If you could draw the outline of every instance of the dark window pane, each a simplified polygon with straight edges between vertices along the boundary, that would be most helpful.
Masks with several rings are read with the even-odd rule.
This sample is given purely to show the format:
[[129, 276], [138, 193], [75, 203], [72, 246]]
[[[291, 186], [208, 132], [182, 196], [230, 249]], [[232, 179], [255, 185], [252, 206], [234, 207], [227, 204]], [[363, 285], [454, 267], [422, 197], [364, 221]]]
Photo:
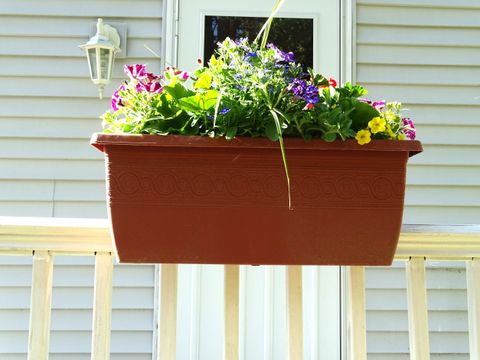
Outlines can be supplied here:
[[[290, 51], [294, 52], [296, 61], [302, 64], [306, 67], [313, 67], [313, 19], [285, 18], [274, 18], [269, 35], [269, 42], [273, 43], [284, 51]], [[266, 18], [254, 17], [213, 16], [205, 16], [205, 27], [204, 62], [208, 61], [216, 48], [218, 42], [222, 41], [227, 37], [234, 39], [247, 37], [252, 41], [256, 36], [266, 20]]]

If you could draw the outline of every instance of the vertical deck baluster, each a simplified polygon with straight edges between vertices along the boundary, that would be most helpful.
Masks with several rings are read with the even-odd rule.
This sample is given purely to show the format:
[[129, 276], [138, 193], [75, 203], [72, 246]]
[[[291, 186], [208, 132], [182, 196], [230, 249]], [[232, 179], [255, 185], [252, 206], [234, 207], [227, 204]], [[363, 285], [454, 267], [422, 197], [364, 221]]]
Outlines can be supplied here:
[[480, 257], [467, 261], [467, 281], [468, 303], [469, 332], [470, 360], [476, 360], [480, 359]]
[[349, 308], [348, 317], [349, 343], [349, 358], [355, 360], [367, 360], [366, 337], [366, 318], [365, 295], [365, 271], [363, 266], [352, 266], [347, 268], [348, 274], [348, 304]]
[[224, 360], [239, 360], [239, 265], [225, 265], [224, 291], [225, 301], [225, 313], [224, 324], [225, 328], [224, 341]]
[[95, 269], [94, 292], [93, 322], [92, 347], [91, 360], [108, 360], [110, 356], [111, 314], [112, 310], [111, 306], [112, 302], [112, 289], [113, 267], [113, 261], [111, 253], [107, 252], [98, 252], [95, 257]]
[[426, 360], [430, 359], [429, 346], [429, 337], [428, 318], [427, 301], [425, 271], [425, 263], [424, 258], [418, 257], [410, 259], [406, 264], [407, 286], [408, 310], [409, 329], [410, 357], [411, 360]]
[[158, 344], [159, 348], [157, 352], [159, 360], [176, 360], [176, 337], [177, 303], [177, 264], [162, 264], [160, 267], [160, 275], [159, 314], [159, 335]]
[[53, 271], [53, 259], [48, 251], [35, 251], [33, 258], [31, 301], [28, 354], [28, 360], [47, 360], [49, 352], [50, 320], [51, 316], [52, 277]]
[[303, 360], [303, 315], [302, 292], [302, 266], [287, 266], [287, 313], [288, 335], [288, 360]]

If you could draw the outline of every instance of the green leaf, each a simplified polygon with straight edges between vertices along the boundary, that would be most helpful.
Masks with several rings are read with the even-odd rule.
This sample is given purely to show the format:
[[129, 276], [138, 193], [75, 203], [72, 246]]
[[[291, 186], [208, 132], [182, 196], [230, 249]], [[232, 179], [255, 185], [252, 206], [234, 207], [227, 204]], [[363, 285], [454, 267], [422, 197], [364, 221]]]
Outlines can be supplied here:
[[325, 133], [324, 135], [323, 133], [322, 139], [327, 142], [332, 142], [336, 140], [336, 138], [337, 134], [335, 133]]
[[238, 129], [237, 126], [233, 126], [228, 128], [225, 134], [226, 139], [229, 140], [233, 139], [236, 135]]
[[278, 131], [277, 133], [277, 128], [274, 122], [269, 121], [266, 125], [265, 128], [265, 133], [266, 137], [273, 141], [277, 141], [279, 138]]
[[198, 79], [194, 84], [194, 88], [197, 89], [210, 89], [212, 82], [212, 76], [209, 74], [205, 72], [201, 74]]
[[163, 86], [164, 91], [165, 91], [175, 99], [179, 99], [190, 96], [194, 94], [194, 92], [184, 87], [181, 83], [177, 82], [172, 85], [174, 86], [168, 85]]
[[349, 114], [352, 121], [352, 129], [356, 131], [366, 128], [368, 126], [368, 122], [375, 117], [379, 116], [379, 112], [375, 108], [368, 104], [360, 101], [355, 105], [355, 110]]

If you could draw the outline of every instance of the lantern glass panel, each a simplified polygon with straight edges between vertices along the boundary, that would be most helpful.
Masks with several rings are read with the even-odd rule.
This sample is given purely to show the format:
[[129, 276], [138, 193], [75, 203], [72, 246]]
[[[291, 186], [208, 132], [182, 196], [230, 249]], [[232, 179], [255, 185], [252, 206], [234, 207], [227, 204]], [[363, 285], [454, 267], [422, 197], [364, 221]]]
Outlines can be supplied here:
[[109, 79], [110, 55], [110, 49], [102, 48], [100, 48], [100, 70], [99, 79], [109, 80], [107, 79]]
[[90, 49], [88, 49], [88, 55], [90, 70], [91, 75], [92, 79], [96, 79], [98, 78], [97, 73], [97, 56], [95, 47]]

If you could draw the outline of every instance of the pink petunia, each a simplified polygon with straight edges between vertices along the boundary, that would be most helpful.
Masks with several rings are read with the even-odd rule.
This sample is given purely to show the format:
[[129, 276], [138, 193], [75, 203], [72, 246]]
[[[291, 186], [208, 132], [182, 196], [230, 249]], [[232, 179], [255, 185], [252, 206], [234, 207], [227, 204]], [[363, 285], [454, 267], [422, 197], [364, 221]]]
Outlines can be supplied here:
[[120, 106], [124, 106], [124, 105], [120, 96], [119, 92], [125, 90], [125, 84], [121, 84], [113, 94], [112, 96], [111, 103], [111, 107], [113, 111], [117, 111], [118, 110]]
[[402, 118], [404, 125], [404, 132], [407, 137], [411, 140], [414, 140], [416, 136], [416, 130], [413, 121], [409, 118]]
[[132, 65], [125, 65], [124, 70], [125, 74], [129, 76], [129, 78], [133, 80], [135, 79], [139, 80], [144, 79], [147, 77], [146, 66], [144, 65], [139, 64], [136, 64]]

